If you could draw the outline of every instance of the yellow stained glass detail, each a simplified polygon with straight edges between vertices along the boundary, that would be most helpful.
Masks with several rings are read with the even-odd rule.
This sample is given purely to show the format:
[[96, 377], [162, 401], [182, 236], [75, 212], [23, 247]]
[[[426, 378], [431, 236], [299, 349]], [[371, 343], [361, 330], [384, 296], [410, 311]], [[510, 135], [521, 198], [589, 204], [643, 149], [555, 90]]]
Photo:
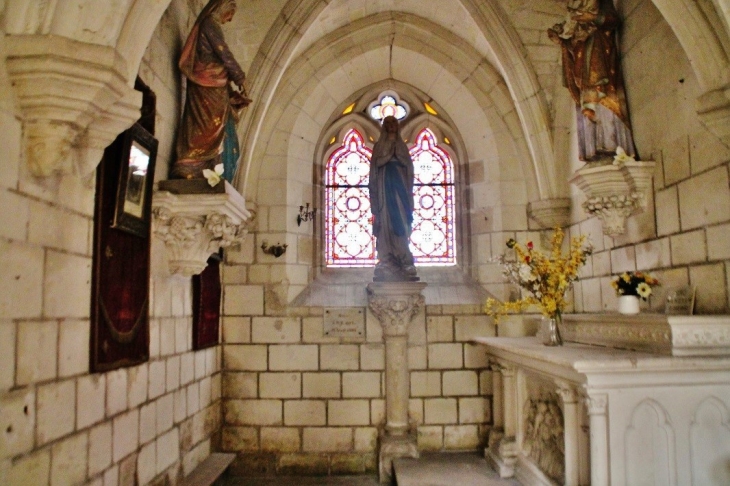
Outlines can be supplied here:
[[343, 110], [342, 114], [345, 115], [349, 114], [350, 113], [354, 110], [356, 103], [352, 103]]
[[429, 114], [436, 116], [438, 115], [438, 113], [428, 102], [424, 102], [424, 107]]
[[333, 136], [330, 141], [329, 144], [331, 145], [335, 143], [336, 141], [336, 136]]
[[448, 137], [444, 137], [444, 143], [448, 144], [450, 145], [451, 143], [449, 138]]

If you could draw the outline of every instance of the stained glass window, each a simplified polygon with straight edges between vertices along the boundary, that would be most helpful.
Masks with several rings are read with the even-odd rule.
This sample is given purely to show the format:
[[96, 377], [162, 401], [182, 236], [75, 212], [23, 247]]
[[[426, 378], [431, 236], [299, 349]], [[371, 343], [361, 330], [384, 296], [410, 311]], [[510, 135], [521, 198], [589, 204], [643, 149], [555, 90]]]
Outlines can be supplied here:
[[[369, 162], [372, 152], [364, 143], [362, 135], [352, 128], [346, 135], [341, 146], [329, 158], [326, 170], [326, 212], [325, 217], [326, 265], [332, 267], [374, 266], [376, 262], [375, 240], [372, 234], [372, 218], [367, 187], [369, 178]], [[410, 151], [414, 164], [414, 217], [411, 240], [411, 250], [416, 260], [416, 265], [455, 265], [455, 249], [453, 164], [447, 152], [439, 148], [432, 130], [424, 129], [418, 135]]]
[[364, 143], [363, 137], [357, 130], [351, 129], [344, 138], [342, 145], [330, 156], [326, 169], [326, 213], [325, 218], [326, 262], [328, 266], [370, 266], [375, 264], [375, 245], [372, 233], [372, 216], [370, 210], [369, 192], [367, 187], [369, 179], [369, 161], [373, 152]]
[[409, 108], [408, 104], [404, 101], [400, 100], [398, 94], [392, 91], [385, 91], [380, 94], [377, 100], [370, 104], [369, 109], [369, 113], [372, 118], [380, 123], [386, 116], [393, 116], [400, 121], [404, 119], [408, 114]]

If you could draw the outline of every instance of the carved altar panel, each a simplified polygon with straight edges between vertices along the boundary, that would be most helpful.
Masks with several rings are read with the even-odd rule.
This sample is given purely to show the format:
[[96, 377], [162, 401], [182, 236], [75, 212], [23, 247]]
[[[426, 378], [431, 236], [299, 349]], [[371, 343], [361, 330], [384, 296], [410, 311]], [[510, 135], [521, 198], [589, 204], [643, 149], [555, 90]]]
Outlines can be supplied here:
[[[502, 445], [510, 445], [509, 437], [490, 436], [490, 446], [486, 452], [487, 460], [496, 466], [502, 477], [515, 477], [523, 484], [553, 484], [607, 486], [614, 484], [648, 484], [675, 485], [694, 484], [725, 485], [730, 483], [727, 465], [730, 459], [730, 356], [673, 356], [569, 343], [562, 347], [545, 347], [536, 338], [475, 338], [476, 342], [484, 344], [491, 363], [516, 370], [518, 406], [503, 408], [504, 424], [510, 415], [518, 422], [520, 430], [513, 451]], [[537, 435], [534, 431], [545, 419], [537, 419], [538, 406], [549, 410], [549, 402], [557, 400], [562, 413], [565, 442], [565, 481], [557, 481], [549, 476], [551, 469], [540, 463], [542, 456], [533, 450]], [[505, 386], [492, 392], [507, 397], [510, 390]], [[516, 467], [507, 468], [511, 459], [516, 458]], [[539, 441], [538, 453], [546, 449]]]
[[693, 484], [721, 485], [730, 483], [730, 471], [727, 461], [730, 456], [730, 414], [726, 405], [715, 396], [706, 398], [697, 408], [690, 429], [690, 447], [692, 478]]
[[565, 471], [564, 426], [563, 415], [557, 394], [553, 393], [547, 393], [540, 396], [528, 398], [524, 404], [522, 413], [523, 431], [521, 449], [523, 454], [528, 458], [546, 475], [560, 484], [564, 482]]
[[659, 484], [671, 486], [677, 485], [675, 443], [675, 432], [666, 412], [660, 404], [651, 399], [645, 399], [633, 411], [629, 425], [625, 433], [625, 458], [626, 484]]

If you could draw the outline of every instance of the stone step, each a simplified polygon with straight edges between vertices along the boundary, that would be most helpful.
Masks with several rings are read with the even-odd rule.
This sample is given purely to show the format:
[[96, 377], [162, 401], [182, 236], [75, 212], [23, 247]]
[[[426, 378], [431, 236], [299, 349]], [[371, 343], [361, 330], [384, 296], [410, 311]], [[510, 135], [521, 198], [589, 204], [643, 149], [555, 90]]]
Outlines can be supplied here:
[[441, 453], [422, 453], [419, 459], [402, 458], [393, 461], [397, 486], [520, 486], [519, 481], [508, 479], [501, 479], [497, 473], [490, 468], [481, 454], [474, 452], [445, 452]]

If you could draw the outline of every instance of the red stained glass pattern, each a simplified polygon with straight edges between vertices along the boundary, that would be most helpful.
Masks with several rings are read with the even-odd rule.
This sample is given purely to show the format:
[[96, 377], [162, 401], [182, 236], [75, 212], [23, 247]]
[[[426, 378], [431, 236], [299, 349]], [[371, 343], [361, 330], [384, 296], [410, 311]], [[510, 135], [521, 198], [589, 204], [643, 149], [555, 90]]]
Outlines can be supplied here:
[[367, 188], [369, 177], [369, 162], [372, 152], [364, 143], [362, 135], [353, 129], [346, 134], [341, 147], [330, 156], [326, 170], [326, 211], [325, 218], [326, 260], [327, 266], [372, 266], [375, 262], [375, 243], [372, 234], [372, 217], [370, 211], [369, 193]]
[[411, 239], [411, 250], [418, 265], [455, 265], [453, 175], [453, 164], [447, 152], [439, 148], [435, 136], [431, 130], [425, 128], [418, 135], [410, 152], [414, 165], [415, 180], [414, 185], [414, 218]]
[[[369, 177], [369, 162], [372, 152], [364, 143], [362, 135], [354, 129], [348, 132], [341, 146], [330, 156], [326, 170], [326, 211], [325, 220], [326, 242], [326, 265], [332, 267], [374, 266], [376, 262], [375, 241], [372, 235], [372, 222], [367, 185]], [[418, 265], [455, 265], [453, 177], [453, 164], [447, 152], [439, 148], [434, 133], [425, 128], [419, 134], [410, 152], [414, 162], [415, 175], [414, 188], [414, 216], [411, 249]]]

